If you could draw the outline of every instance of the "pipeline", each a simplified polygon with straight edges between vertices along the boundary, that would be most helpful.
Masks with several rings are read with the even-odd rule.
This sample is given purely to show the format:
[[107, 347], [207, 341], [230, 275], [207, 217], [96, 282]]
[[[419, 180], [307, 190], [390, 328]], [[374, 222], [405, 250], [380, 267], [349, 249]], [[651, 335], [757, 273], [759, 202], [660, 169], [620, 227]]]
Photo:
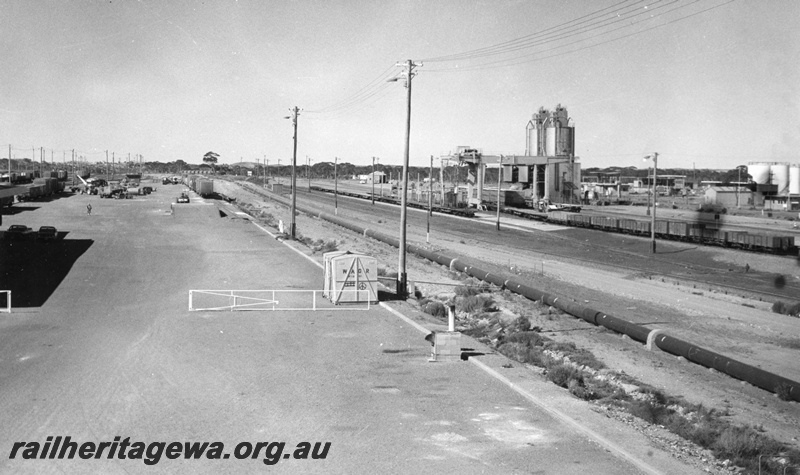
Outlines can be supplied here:
[[[652, 330], [648, 328], [582, 305], [566, 298], [539, 290], [511, 278], [498, 274], [494, 274], [471, 265], [463, 260], [434, 252], [412, 244], [407, 244], [406, 251], [481, 280], [508, 289], [529, 299], [554, 307], [594, 325], [602, 326], [640, 342], [645, 343]], [[694, 344], [670, 336], [661, 331], [654, 340], [657, 347], [662, 350], [708, 368], [712, 368], [727, 375], [774, 393], [780, 390], [791, 400], [800, 402], [800, 383], [702, 348]], [[309, 209], [303, 206], [297, 205], [297, 209], [307, 214], [333, 223], [355, 232], [399, 248], [399, 240], [395, 238], [371, 229], [362, 227], [334, 215]], [[269, 198], [288, 207], [290, 203], [286, 200], [270, 195]]]

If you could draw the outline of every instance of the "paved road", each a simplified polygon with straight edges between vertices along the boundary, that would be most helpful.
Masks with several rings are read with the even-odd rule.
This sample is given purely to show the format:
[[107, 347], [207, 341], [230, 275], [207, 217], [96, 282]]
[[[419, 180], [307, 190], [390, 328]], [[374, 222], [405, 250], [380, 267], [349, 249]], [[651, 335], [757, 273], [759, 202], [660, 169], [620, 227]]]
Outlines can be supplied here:
[[[53, 225], [68, 233], [57, 249], [72, 249], [75, 240], [80, 251], [59, 260], [39, 244], [26, 250], [56, 260], [62, 279], [19, 299], [37, 304], [0, 316], [0, 414], [2, 471], [18, 473], [233, 473], [265, 471], [266, 448], [255, 459], [237, 460], [167, 460], [164, 454], [156, 465], [128, 459], [23, 460], [24, 446], [13, 460], [7, 458], [17, 441], [44, 443], [48, 437], [69, 436], [78, 443], [123, 440], [149, 442], [219, 441], [230, 455], [239, 442], [286, 442], [284, 455], [301, 442], [331, 442], [326, 460], [280, 458], [274, 470], [309, 473], [637, 473], [648, 465], [631, 463], [543, 409], [470, 363], [427, 363], [430, 348], [417, 330], [382, 307], [367, 311], [221, 312], [188, 312], [187, 305], [189, 289], [319, 289], [322, 275], [318, 267], [244, 220], [217, 218], [214, 210], [196, 202], [170, 213], [170, 206], [181, 187], [159, 186], [155, 194], [131, 200], [103, 200], [82, 194], [37, 205], [4, 219], [4, 224]], [[675, 468], [661, 453], [631, 443], [637, 437], [614, 426], [617, 441], [657, 466]], [[545, 393], [586, 417], [596, 430], [610, 429], [544, 382]], [[6, 268], [3, 276], [25, 277], [27, 270]], [[87, 203], [93, 204], [92, 216], [85, 215]]]

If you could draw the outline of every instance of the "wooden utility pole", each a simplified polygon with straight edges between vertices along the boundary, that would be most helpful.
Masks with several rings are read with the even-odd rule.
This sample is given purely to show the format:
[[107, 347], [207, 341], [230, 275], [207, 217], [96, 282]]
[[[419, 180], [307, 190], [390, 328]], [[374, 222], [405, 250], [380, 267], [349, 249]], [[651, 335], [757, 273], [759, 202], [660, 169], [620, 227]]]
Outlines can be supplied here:
[[501, 193], [500, 191], [501, 185], [502, 165], [503, 157], [504, 156], [500, 155], [498, 170], [497, 193], [497, 205], [496, 226], [496, 230], [500, 231], [500, 203]]
[[432, 215], [432, 201], [433, 165], [433, 155], [430, 156], [429, 181], [428, 206], [427, 219], [426, 243], [429, 243], [430, 229], [430, 219]]
[[293, 137], [293, 149], [291, 185], [292, 189], [291, 209], [291, 218], [290, 231], [291, 239], [295, 240], [295, 229], [296, 225], [295, 223], [296, 201], [296, 166], [297, 144], [297, 124], [300, 110], [296, 105], [292, 110], [292, 118], [294, 134]]
[[338, 215], [338, 176], [337, 171], [338, 157], [335, 157], [334, 175], [335, 189], [335, 215]]
[[400, 227], [399, 252], [398, 274], [396, 284], [396, 295], [401, 298], [406, 298], [408, 294], [406, 264], [407, 208], [408, 173], [410, 146], [411, 106], [412, 80], [415, 75], [413, 71], [417, 65], [410, 59], [406, 61], [404, 74], [406, 78], [405, 86], [407, 90], [407, 109], [404, 158], [402, 170], [402, 175], [399, 181], [402, 185]]

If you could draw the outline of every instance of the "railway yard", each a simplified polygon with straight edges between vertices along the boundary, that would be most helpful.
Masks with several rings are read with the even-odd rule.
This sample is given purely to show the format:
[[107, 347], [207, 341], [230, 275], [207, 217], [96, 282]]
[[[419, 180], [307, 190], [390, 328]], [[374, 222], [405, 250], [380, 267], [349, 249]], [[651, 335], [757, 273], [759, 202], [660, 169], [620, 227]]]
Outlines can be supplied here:
[[[237, 358], [253, 358], [264, 339], [289, 359], [307, 345], [315, 349], [297, 361], [301, 365], [318, 365], [326, 350], [315, 338], [354, 338], [352, 332], [365, 331], [408, 354], [399, 373], [418, 377], [413, 361], [425, 362], [425, 341], [401, 332], [387, 338], [376, 336], [352, 314], [338, 327], [307, 314], [279, 316], [279, 322], [248, 312], [248, 317], [184, 314], [186, 293], [191, 288], [252, 288], [266, 277], [272, 287], [316, 288], [316, 271], [292, 264], [292, 273], [284, 272], [287, 251], [250, 224], [250, 220], [277, 234], [278, 220], [289, 223], [286, 195], [278, 196], [251, 182], [213, 179], [213, 194], [191, 194], [191, 204], [175, 203], [185, 185], [160, 185], [151, 195], [121, 201], [66, 194], [49, 201], [14, 206], [3, 224], [56, 225], [60, 238], [50, 243], [16, 241], [3, 247], [4, 287], [17, 297], [13, 309], [0, 326], [5, 343], [0, 369], [7, 382], [0, 395], [6, 406], [20, 411], [19, 421], [6, 420], [17, 438], [32, 438], [80, 427], [79, 435], [111, 437], [117, 432], [172, 435], [156, 420], [175, 417], [179, 427], [209, 437], [244, 438], [247, 430], [265, 431], [219, 407], [199, 430], [188, 413], [223, 403], [199, 392], [203, 384], [221, 392], [238, 388], [225, 399], [245, 414], [265, 409], [247, 393], [262, 391], [279, 399], [297, 396], [265, 389], [265, 375], [256, 368], [237, 369]], [[648, 238], [503, 214], [498, 232], [494, 212], [479, 211], [463, 216], [412, 210], [408, 214], [408, 241], [423, 248], [465, 258], [491, 272], [511, 276], [545, 292], [551, 292], [649, 329], [661, 329], [716, 353], [798, 382], [800, 369], [795, 363], [800, 349], [800, 319], [771, 312], [775, 301], [796, 302], [800, 291], [800, 262], [796, 256], [660, 238], [657, 255], [650, 255]], [[492, 293], [501, 320], [525, 316], [543, 336], [588, 350], [613, 373], [721, 413], [730, 423], [755, 427], [789, 447], [800, 448], [800, 410], [797, 403], [661, 351], [648, 351], [642, 343], [495, 287]], [[298, 182], [298, 204], [389, 235], [396, 234], [401, 213], [396, 205], [342, 196], [332, 199], [330, 182], [315, 182], [312, 191]], [[310, 259], [319, 260], [324, 244], [377, 257], [380, 267], [390, 272], [397, 264], [397, 249], [306, 213], [299, 213], [296, 226], [304, 244], [293, 244]], [[685, 466], [686, 471], [725, 473], [729, 469], [709, 453], [625, 416], [589, 403], [582, 409], [605, 415]], [[409, 254], [408, 273], [420, 297], [448, 300], [458, 285], [477, 284], [444, 267]], [[289, 419], [274, 415], [277, 431], [297, 437], [336, 436], [331, 427], [353, 427], [348, 439], [356, 447], [371, 447], [359, 437], [363, 432], [382, 437], [380, 429], [330, 420], [322, 431], [308, 415], [295, 408], [299, 429]], [[509, 460], [459, 464], [461, 471], [531, 471], [517, 451], [500, 450]], [[777, 234], [795, 237], [795, 231], [784, 222], [725, 216], [725, 225], [755, 230], [771, 226]], [[433, 457], [465, 450], [455, 433], [443, 431], [440, 438], [425, 439]], [[411, 299], [396, 308], [428, 329], [443, 330], [443, 321], [425, 313]], [[379, 466], [379, 455], [365, 461], [341, 460], [309, 470], [341, 473]], [[642, 208], [583, 209], [584, 216], [616, 214], [621, 219], [645, 219]], [[280, 342], [297, 331], [298, 322], [322, 327], [285, 348]], [[536, 368], [505, 362], [498, 370], [520, 372], [533, 382], [543, 378]], [[481, 337], [467, 344], [477, 354], [495, 355], [495, 340]], [[595, 473], [625, 473], [601, 456], [590, 465]], [[585, 473], [587, 464], [568, 469], [549, 459], [543, 463], [554, 473]], [[118, 376], [98, 376], [96, 357], [109, 359]], [[495, 389], [490, 389], [496, 409], [516, 407]], [[316, 390], [301, 403], [332, 408]], [[268, 364], [269, 370], [286, 379], [296, 369]], [[70, 386], [69, 378], [79, 381], [61, 403], [54, 394]], [[663, 216], [679, 222], [687, 211], [665, 209]], [[345, 398], [336, 380], [315, 380]], [[13, 461], [5, 467], [15, 471], [39, 467]], [[339, 190], [362, 193], [368, 188], [340, 183]], [[346, 415], [357, 409], [340, 400], [334, 405]], [[78, 390], [90, 391], [89, 402], [79, 403], [75, 397]], [[229, 416], [237, 422], [221, 433], [215, 431]], [[103, 463], [101, 470], [127, 470], [130, 466]], [[231, 352], [213, 364], [208, 351]], [[72, 471], [76, 466], [48, 464], [49, 469]], [[669, 473], [653, 456], [654, 473]], [[479, 396], [469, 396], [467, 406], [481, 407]], [[179, 471], [196, 471], [197, 465], [170, 466]], [[465, 315], [457, 316], [460, 330], [471, 323]], [[464, 395], [466, 380], [451, 381]], [[226, 465], [222, 472], [242, 469], [240, 465]], [[391, 440], [406, 444], [403, 431]], [[96, 204], [91, 216], [86, 215], [86, 204]], [[100, 412], [109, 420], [90, 422]], [[74, 333], [95, 328], [91, 337]], [[425, 369], [423, 379], [439, 377]], [[35, 372], [54, 376], [50, 382]], [[377, 388], [396, 387], [375, 382]], [[445, 389], [434, 384], [436, 395]], [[303, 376], [296, 384], [309, 384]]]
[[[771, 312], [775, 301], [794, 302], [800, 294], [800, 267], [797, 257], [660, 239], [657, 256], [650, 255], [648, 238], [502, 216], [500, 233], [495, 231], [496, 218], [493, 212], [478, 212], [472, 219], [433, 214], [431, 224], [430, 244], [426, 244], [426, 216], [424, 211], [409, 212], [409, 240], [423, 247], [466, 257], [491, 272], [515, 275], [544, 291], [554, 292], [648, 328], [659, 328], [718, 353], [797, 381], [800, 377], [795, 361], [800, 344], [799, 319]], [[640, 344], [572, 318], [554, 321], [546, 314], [538, 322], [548, 334], [591, 350], [610, 366], [665, 391], [729, 414], [732, 421], [762, 427], [783, 441], [797, 447], [800, 413], [795, 402], [781, 401], [772, 394], [711, 370], [669, 355], [645, 351]], [[299, 233], [315, 239], [344, 241], [343, 246], [378, 256], [388, 269], [396, 265], [396, 250], [319, 219], [310, 219], [301, 214], [298, 220]], [[339, 196], [337, 216], [391, 235], [399, 224], [399, 211], [393, 206]], [[409, 269], [409, 279], [418, 281], [417, 287], [425, 296], [452, 293], [452, 286], [434, 284], [438, 282], [459, 283], [445, 267], [414, 261]], [[767, 224], [779, 234], [795, 236], [790, 222], [752, 217], [724, 216], [725, 224], [743, 229], [763, 231]], [[288, 211], [250, 184], [245, 191], [237, 185], [225, 193], [262, 206], [278, 219], [288, 220]], [[298, 202], [331, 215], [334, 211], [330, 193], [311, 191], [298, 184]], [[643, 208], [603, 207], [602, 213], [615, 212], [645, 220]], [[663, 210], [666, 215], [679, 219], [685, 210]], [[367, 188], [350, 184], [354, 193], [363, 193]], [[542, 311], [524, 306], [522, 311], [535, 315]], [[332, 183], [314, 183], [315, 187], [333, 189]], [[511, 302], [508, 308], [515, 308], [520, 304]]]

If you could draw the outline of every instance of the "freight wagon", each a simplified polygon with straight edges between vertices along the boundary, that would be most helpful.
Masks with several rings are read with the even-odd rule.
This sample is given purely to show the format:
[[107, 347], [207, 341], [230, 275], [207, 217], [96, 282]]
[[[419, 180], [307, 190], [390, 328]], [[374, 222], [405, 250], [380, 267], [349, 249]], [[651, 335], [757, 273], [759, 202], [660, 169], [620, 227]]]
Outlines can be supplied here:
[[213, 194], [213, 180], [206, 179], [202, 179], [202, 178], [195, 181], [195, 185], [194, 190], [197, 193], [202, 197], [207, 197]]

